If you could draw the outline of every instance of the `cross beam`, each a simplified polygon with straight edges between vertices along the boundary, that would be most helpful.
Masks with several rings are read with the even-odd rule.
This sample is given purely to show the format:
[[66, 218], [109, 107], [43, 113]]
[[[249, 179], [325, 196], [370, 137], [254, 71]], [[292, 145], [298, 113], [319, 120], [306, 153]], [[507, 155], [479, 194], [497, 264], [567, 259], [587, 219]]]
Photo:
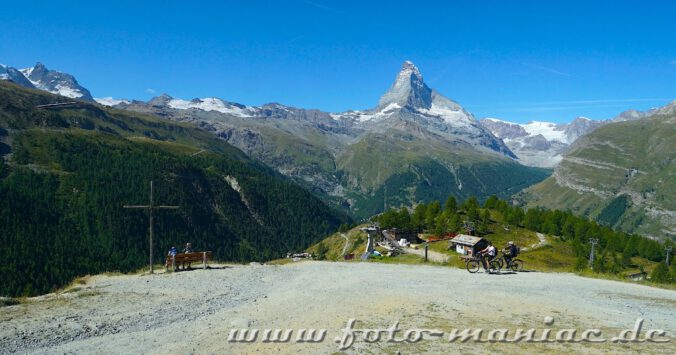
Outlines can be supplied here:
[[161, 209], [179, 209], [181, 206], [155, 205], [154, 202], [154, 189], [153, 182], [151, 179], [150, 184], [150, 201], [149, 205], [124, 205], [123, 208], [130, 209], [145, 209], [149, 211], [149, 265], [151, 275], [154, 271], [153, 262], [153, 211]]

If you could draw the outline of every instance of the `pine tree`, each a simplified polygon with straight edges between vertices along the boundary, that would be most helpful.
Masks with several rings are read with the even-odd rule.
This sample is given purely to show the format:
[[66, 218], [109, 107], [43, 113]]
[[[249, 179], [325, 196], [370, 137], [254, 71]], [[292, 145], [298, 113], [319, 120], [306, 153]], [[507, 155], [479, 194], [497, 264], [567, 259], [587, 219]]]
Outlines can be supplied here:
[[605, 273], [607, 270], [606, 259], [607, 255], [607, 251], [605, 250], [600, 254], [602, 255], [597, 255], [594, 260], [594, 272], [597, 273]]
[[457, 210], [457, 202], [454, 196], [449, 196], [446, 201], [444, 205], [444, 211], [451, 212], [455, 213]]
[[325, 260], [326, 258], [326, 256], [329, 250], [328, 246], [322, 241], [317, 246], [317, 254], [316, 256], [317, 260]]
[[589, 263], [588, 262], [587, 258], [586, 258], [583, 256], [579, 255], [576, 259], [575, 266], [574, 265], [575, 270], [580, 271], [581, 271], [587, 268]]
[[489, 229], [490, 219], [490, 214], [489, 210], [485, 209], [480, 213], [480, 218], [479, 229], [482, 234], [484, 234], [488, 233]]
[[455, 213], [450, 216], [450, 219], [448, 227], [449, 231], [452, 232], [457, 233], [462, 227], [462, 221], [459, 214]]
[[671, 281], [670, 278], [669, 270], [665, 263], [660, 262], [653, 270], [650, 275], [650, 280], [654, 282], [661, 283], [667, 283]]
[[480, 218], [479, 212], [477, 207], [473, 204], [471, 204], [467, 207], [466, 211], [468, 220], [472, 222], [478, 222]]
[[434, 234], [438, 236], [440, 236], [446, 233], [448, 228], [448, 221], [446, 212], [442, 212], [444, 213], [439, 214], [436, 219], [435, 222]]
[[630, 241], [627, 241], [621, 255], [621, 263], [624, 267], [628, 267], [631, 265], [632, 261], [631, 261], [633, 245]]
[[495, 195], [491, 195], [485, 202], [483, 207], [489, 209], [494, 209], [497, 205], [499, 199]]
[[428, 205], [426, 212], [425, 219], [425, 224], [427, 229], [429, 230], [433, 230], [435, 226], [435, 221], [438, 215], [440, 214], [441, 210], [441, 206], [439, 201], [433, 201], [432, 203]]
[[424, 228], [425, 224], [425, 220], [427, 208], [427, 204], [421, 203], [415, 207], [413, 215], [411, 217], [411, 221], [413, 225], [416, 230], [420, 231]]

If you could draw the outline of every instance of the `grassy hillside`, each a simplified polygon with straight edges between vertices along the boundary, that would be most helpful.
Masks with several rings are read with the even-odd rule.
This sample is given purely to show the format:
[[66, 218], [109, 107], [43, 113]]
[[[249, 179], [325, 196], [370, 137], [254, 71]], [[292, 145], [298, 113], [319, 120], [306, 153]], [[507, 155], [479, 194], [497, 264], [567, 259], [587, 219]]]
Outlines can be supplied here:
[[123, 204], [147, 204], [150, 179], [155, 181], [155, 201], [162, 204], [182, 206], [179, 210], [157, 212], [155, 226], [156, 240], [154, 251], [160, 261], [171, 245], [180, 246], [190, 240], [198, 250], [212, 250], [217, 259], [232, 261], [267, 260], [310, 245], [348, 220], [346, 216], [334, 211], [308, 192], [209, 133], [190, 126], [130, 112], [106, 109], [91, 103], [80, 103], [76, 106], [43, 110], [35, 105], [59, 102], [64, 98], [0, 82], [0, 137], [2, 158], [0, 162], [0, 242], [0, 295], [32, 295], [47, 292], [68, 282], [75, 276], [111, 270], [129, 272], [147, 264], [148, 246], [147, 240], [148, 226], [147, 212], [122, 209]]
[[[462, 223], [456, 223], [451, 220], [472, 221], [475, 225], [480, 235], [488, 239], [499, 249], [505, 246], [508, 241], [513, 241], [523, 249], [519, 258], [525, 261], [526, 270], [558, 272], [574, 272], [587, 276], [626, 280], [628, 275], [644, 271], [653, 277], [652, 283], [676, 283], [676, 267], [672, 266], [666, 277], [660, 280], [655, 270], [664, 266], [663, 245], [653, 240], [613, 230], [567, 212], [538, 209], [523, 211], [518, 207], [511, 207], [503, 200], [491, 196], [481, 208], [472, 197], [458, 207], [454, 207], [454, 199], [442, 206], [439, 202], [417, 205], [410, 214], [407, 209], [392, 210], [373, 218], [384, 228], [394, 227], [408, 229], [418, 229], [428, 236], [451, 232], [463, 232]], [[308, 251], [316, 255], [322, 255], [328, 260], [341, 261], [346, 236], [348, 240], [347, 253], [361, 254], [365, 251], [367, 235], [359, 230], [363, 225], [344, 233], [336, 233], [309, 248]], [[430, 250], [450, 256], [447, 263], [451, 266], [464, 268], [465, 264], [447, 241], [429, 242]], [[372, 261], [408, 263], [423, 263], [422, 257], [414, 255], [399, 256], [368, 259]], [[591, 237], [598, 238], [600, 242], [595, 251], [595, 262], [593, 271], [588, 264], [591, 247], [587, 240]]]
[[676, 115], [658, 116], [638, 120], [608, 124], [581, 138], [566, 155], [553, 176], [540, 183], [529, 188], [519, 196], [530, 206], [541, 206], [558, 209], [569, 209], [577, 214], [595, 219], [601, 223], [632, 233], [639, 233], [662, 239], [676, 240]]

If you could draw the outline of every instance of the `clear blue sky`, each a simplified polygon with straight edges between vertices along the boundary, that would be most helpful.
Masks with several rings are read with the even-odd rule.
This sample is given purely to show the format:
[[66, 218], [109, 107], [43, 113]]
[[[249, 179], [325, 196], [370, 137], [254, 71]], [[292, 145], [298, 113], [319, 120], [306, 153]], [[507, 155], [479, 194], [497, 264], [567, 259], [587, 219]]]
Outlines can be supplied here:
[[519, 122], [534, 120], [568, 121], [579, 115], [604, 119], [630, 108], [643, 109], [663, 105], [676, 97], [676, 1], [472, 1], [347, 1], [313, 0], [215, 2], [189, 1], [21, 1], [4, 2], [0, 11], [0, 63], [22, 68], [41, 61], [49, 68], [71, 73], [97, 97], [146, 99], [164, 92], [183, 99], [212, 96], [251, 105], [273, 102], [332, 111], [375, 107], [380, 95], [390, 86], [403, 60], [410, 59], [419, 67], [429, 85], [463, 105], [478, 117], [491, 116]]

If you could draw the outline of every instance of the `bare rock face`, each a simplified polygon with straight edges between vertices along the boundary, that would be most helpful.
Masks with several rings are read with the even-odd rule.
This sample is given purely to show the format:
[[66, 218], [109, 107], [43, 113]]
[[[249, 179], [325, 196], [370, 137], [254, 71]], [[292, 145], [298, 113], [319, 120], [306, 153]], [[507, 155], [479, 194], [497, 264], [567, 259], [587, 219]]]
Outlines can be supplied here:
[[74, 76], [69, 74], [47, 69], [43, 64], [39, 62], [33, 67], [20, 70], [26, 78], [37, 88], [46, 91], [71, 98], [93, 101], [94, 100], [89, 91], [78, 83]]
[[20, 85], [29, 88], [34, 89], [36, 88], [20, 71], [15, 68], [0, 64], [0, 80], [4, 80], [13, 82]]
[[429, 109], [432, 104], [432, 90], [424, 83], [423, 78], [418, 68], [411, 61], [405, 61], [395, 81], [391, 87], [381, 98], [379, 102], [378, 108], [385, 108], [390, 105], [395, 104], [401, 107]]

